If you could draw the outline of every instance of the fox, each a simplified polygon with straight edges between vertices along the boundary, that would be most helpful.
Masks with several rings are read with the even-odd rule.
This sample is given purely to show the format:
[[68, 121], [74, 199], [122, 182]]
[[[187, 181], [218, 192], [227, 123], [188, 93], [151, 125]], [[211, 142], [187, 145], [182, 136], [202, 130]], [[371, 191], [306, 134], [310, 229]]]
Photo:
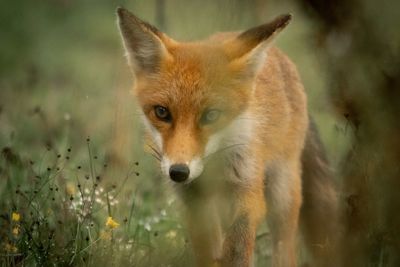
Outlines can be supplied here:
[[271, 261], [273, 267], [299, 267], [299, 242], [303, 240], [309, 256], [308, 266], [339, 266], [335, 252], [338, 233], [338, 205], [335, 181], [315, 124], [308, 112], [306, 93], [295, 65], [284, 53], [273, 45], [275, 38], [288, 25], [292, 18], [290, 14], [281, 15], [269, 22], [244, 31], [215, 33], [203, 41], [177, 41], [152, 25], [139, 18], [123, 7], [117, 7], [117, 22], [128, 62], [134, 80], [133, 91], [141, 111], [148, 144], [159, 161], [160, 172], [170, 183], [183, 205], [182, 212], [197, 266], [245, 267], [254, 265], [254, 251], [258, 226], [266, 219], [269, 226], [272, 246]]

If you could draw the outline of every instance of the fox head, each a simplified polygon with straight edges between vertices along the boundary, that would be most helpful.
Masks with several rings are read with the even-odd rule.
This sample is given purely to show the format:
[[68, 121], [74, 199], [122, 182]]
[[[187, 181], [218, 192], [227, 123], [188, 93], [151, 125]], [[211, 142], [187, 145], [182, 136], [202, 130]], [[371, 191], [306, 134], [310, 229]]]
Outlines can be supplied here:
[[118, 22], [129, 64], [135, 78], [135, 94], [143, 112], [145, 125], [152, 138], [157, 155], [161, 162], [162, 173], [174, 181], [187, 183], [200, 176], [203, 171], [205, 158], [222, 149], [222, 141], [234, 131], [247, 131], [250, 129], [234, 129], [239, 119], [249, 108], [255, 85], [256, 76], [264, 63], [269, 44], [274, 38], [290, 21], [291, 15], [282, 15], [271, 22], [240, 33], [228, 33], [200, 42], [177, 42], [153, 26], [141, 20], [125, 9], [117, 8]]

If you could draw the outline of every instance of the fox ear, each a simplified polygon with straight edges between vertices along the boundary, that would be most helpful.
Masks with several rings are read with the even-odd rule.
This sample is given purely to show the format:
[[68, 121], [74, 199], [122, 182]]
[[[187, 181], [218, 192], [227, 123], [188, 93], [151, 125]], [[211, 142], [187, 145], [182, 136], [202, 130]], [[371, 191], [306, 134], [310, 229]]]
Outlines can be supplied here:
[[155, 73], [160, 66], [161, 61], [169, 55], [165, 42], [169, 38], [155, 27], [141, 20], [124, 8], [117, 8], [118, 24], [124, 45], [128, 58], [128, 62], [132, 68], [136, 75], [144, 72], [149, 73]]
[[258, 70], [263, 64], [265, 60], [266, 52], [267, 48], [275, 38], [289, 23], [292, 17], [289, 13], [278, 17], [268, 23], [255, 27], [243, 32], [233, 40], [227, 43], [226, 49], [228, 56], [234, 65], [239, 65], [243, 67], [243, 63], [251, 73], [257, 72]]

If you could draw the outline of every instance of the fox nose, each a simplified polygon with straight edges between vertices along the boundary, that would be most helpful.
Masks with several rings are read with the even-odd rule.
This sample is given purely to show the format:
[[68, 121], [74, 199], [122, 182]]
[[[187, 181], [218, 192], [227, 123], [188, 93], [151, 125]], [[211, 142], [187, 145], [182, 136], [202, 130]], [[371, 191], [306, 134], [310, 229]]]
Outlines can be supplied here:
[[190, 172], [190, 170], [186, 164], [174, 164], [173, 166], [172, 164], [169, 170], [169, 174], [171, 179], [176, 182], [183, 182], [188, 179]]

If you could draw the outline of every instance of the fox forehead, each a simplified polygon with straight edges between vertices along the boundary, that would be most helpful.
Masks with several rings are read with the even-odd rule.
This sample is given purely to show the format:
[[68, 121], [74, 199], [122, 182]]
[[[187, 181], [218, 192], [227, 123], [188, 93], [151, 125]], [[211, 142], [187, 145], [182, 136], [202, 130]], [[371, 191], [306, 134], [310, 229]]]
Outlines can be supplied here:
[[249, 90], [240, 90], [245, 86], [236, 79], [234, 71], [230, 68], [228, 59], [222, 50], [220, 46], [206, 43], [186, 43], [172, 48], [170, 51], [171, 57], [163, 62], [160, 67], [159, 71], [155, 74], [139, 77], [137, 83], [137, 95], [142, 105], [159, 105], [172, 106], [176, 108], [180, 108], [191, 107], [191, 110], [199, 110], [209, 107], [214, 107], [228, 109], [232, 106], [232, 100], [230, 96], [236, 99], [245, 99], [244, 91]]

